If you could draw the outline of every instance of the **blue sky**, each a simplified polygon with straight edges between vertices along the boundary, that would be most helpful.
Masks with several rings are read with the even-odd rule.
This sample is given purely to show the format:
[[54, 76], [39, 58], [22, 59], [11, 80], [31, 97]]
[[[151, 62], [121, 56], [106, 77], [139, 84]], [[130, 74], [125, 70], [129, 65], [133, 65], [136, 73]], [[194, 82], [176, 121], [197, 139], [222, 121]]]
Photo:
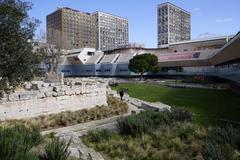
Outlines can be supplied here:
[[[29, 0], [34, 4], [33, 8], [29, 13], [31, 17], [35, 17], [41, 21], [41, 24], [37, 31], [45, 31], [46, 27], [46, 15], [54, 11], [58, 7], [68, 7], [80, 10], [80, 11], [89, 12], [102, 11], [123, 17], [127, 18], [129, 21], [129, 41], [131, 42], [144, 43], [146, 47], [157, 47], [157, 5], [167, 1], [159, 0]], [[240, 29], [240, 0], [167, 0], [170, 2], [183, 8], [191, 13], [191, 38], [194, 39], [205, 33], [209, 33], [213, 35], [217, 35], [236, 34]]]

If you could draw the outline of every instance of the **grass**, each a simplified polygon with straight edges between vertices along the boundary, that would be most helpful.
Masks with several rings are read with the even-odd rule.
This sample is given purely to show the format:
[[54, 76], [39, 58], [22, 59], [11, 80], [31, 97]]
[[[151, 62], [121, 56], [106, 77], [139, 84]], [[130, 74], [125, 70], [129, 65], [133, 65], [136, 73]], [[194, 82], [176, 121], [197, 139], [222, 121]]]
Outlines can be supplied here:
[[[177, 159], [181, 160], [190, 159], [198, 159], [198, 157], [201, 157], [201, 149], [202, 145], [198, 143], [199, 137], [204, 136], [197, 132], [202, 129], [188, 123], [182, 124], [177, 124], [173, 126], [168, 126], [158, 129], [150, 134], [145, 134], [141, 136], [136, 137], [126, 136], [122, 136], [121, 134], [113, 133], [111, 137], [108, 141], [98, 143], [90, 141], [88, 136], [82, 137], [83, 142], [92, 148], [101, 153], [106, 160], [117, 159], [121, 159], [144, 160], [173, 160]], [[182, 132], [192, 132], [188, 136], [181, 139], [180, 136]]]
[[209, 124], [215, 125], [216, 124], [221, 124], [225, 121], [232, 121], [240, 123], [240, 96], [236, 94], [229, 90], [222, 90], [202, 89], [180, 88], [173, 88], [157, 85], [144, 84], [140, 84], [124, 83], [125, 84], [120, 84], [112, 89], [118, 90], [121, 88], [127, 89], [130, 96], [151, 102], [161, 102], [173, 106], [178, 107], [182, 107], [192, 112], [196, 115], [194, 119], [195, 122], [206, 125]]
[[[132, 115], [128, 117], [124, 117], [122, 121], [117, 121], [119, 126], [123, 121], [127, 122], [129, 127], [134, 131], [130, 134], [123, 128], [111, 131], [106, 129], [93, 131], [81, 138], [85, 144], [99, 152], [103, 155], [106, 160], [117, 159], [146, 160], [210, 160], [208, 159], [221, 160], [225, 159], [232, 160], [239, 160], [240, 156], [239, 152], [240, 148], [240, 142], [239, 129], [231, 127], [231, 125], [223, 127], [208, 127], [192, 123], [187, 119], [185, 112], [179, 112], [180, 117], [185, 117], [184, 120], [178, 116], [176, 118], [176, 114], [169, 112], [154, 112], [145, 111], [136, 115]], [[151, 132], [145, 132], [134, 137], [132, 133], [139, 131], [140, 124], [138, 128], [134, 123], [129, 121], [129, 117], [136, 119], [142, 117], [141, 119], [143, 123], [149, 123], [149, 121], [157, 122], [158, 123]], [[174, 119], [165, 119], [170, 123], [167, 123], [158, 117], [169, 117], [175, 117]]]

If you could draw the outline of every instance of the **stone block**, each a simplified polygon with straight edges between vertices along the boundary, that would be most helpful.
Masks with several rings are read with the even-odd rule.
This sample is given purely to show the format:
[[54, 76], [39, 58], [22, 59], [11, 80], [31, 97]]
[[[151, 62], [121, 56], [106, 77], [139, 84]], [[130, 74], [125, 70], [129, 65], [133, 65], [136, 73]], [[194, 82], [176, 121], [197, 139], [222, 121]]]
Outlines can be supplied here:
[[56, 95], [60, 96], [64, 96], [65, 95], [65, 91], [60, 91], [56, 93], [58, 94]]
[[74, 86], [75, 85], [82, 85], [82, 82], [75, 82]]
[[69, 89], [65, 91], [65, 94], [68, 95], [74, 95], [75, 93], [76, 92], [70, 89]]
[[17, 101], [21, 98], [19, 98], [19, 94], [13, 93], [15, 94], [10, 94], [9, 97], [9, 101]]
[[39, 90], [39, 85], [37, 84], [32, 84], [31, 87], [32, 90]]
[[0, 103], [7, 102], [8, 100], [8, 98], [6, 97], [2, 98], [0, 98]]
[[52, 96], [52, 92], [50, 91], [48, 91], [44, 93], [45, 95], [45, 97], [51, 97]]
[[32, 84], [28, 82], [26, 82], [23, 84], [23, 88], [27, 90], [30, 90], [32, 88]]
[[39, 91], [29, 91], [27, 92], [21, 93], [20, 96], [21, 94], [20, 100], [24, 100], [37, 98], [38, 92]]
[[40, 92], [37, 94], [37, 98], [41, 99], [44, 98], [45, 98], [45, 96], [44, 92]]
[[53, 97], [57, 97], [58, 95], [58, 93], [54, 91], [53, 90], [52, 95]]
[[5, 98], [6, 96], [5, 92], [2, 90], [0, 90], [0, 98]]
[[57, 92], [59, 91], [59, 88], [55, 86], [54, 86], [52, 90], [52, 91]]
[[78, 95], [82, 94], [81, 93], [80, 90], [75, 90], [75, 94]]

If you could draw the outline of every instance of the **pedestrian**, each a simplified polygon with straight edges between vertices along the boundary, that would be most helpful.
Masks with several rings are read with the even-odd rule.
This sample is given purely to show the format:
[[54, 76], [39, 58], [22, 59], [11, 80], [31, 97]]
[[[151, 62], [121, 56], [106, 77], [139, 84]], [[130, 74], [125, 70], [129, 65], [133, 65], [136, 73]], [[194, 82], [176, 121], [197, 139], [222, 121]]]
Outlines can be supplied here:
[[123, 100], [124, 92], [124, 90], [120, 90], [119, 92], [121, 100]]

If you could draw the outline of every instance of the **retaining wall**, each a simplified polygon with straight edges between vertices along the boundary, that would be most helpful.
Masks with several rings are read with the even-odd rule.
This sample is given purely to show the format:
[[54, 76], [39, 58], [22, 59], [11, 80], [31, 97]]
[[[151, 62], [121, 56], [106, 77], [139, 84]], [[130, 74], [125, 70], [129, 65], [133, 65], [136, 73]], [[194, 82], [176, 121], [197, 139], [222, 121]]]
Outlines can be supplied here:
[[9, 119], [15, 119], [26, 118], [55, 113], [58, 113], [64, 111], [74, 111], [82, 109], [88, 109], [96, 106], [97, 105], [107, 105], [106, 89], [106, 85], [102, 83], [78, 83], [78, 85], [64, 85], [54, 86], [52, 83], [51, 86], [43, 86], [47, 84], [37, 84], [37, 90], [31, 90], [33, 89], [26, 90], [19, 92], [14, 93], [4, 98], [0, 99], [0, 120]]

